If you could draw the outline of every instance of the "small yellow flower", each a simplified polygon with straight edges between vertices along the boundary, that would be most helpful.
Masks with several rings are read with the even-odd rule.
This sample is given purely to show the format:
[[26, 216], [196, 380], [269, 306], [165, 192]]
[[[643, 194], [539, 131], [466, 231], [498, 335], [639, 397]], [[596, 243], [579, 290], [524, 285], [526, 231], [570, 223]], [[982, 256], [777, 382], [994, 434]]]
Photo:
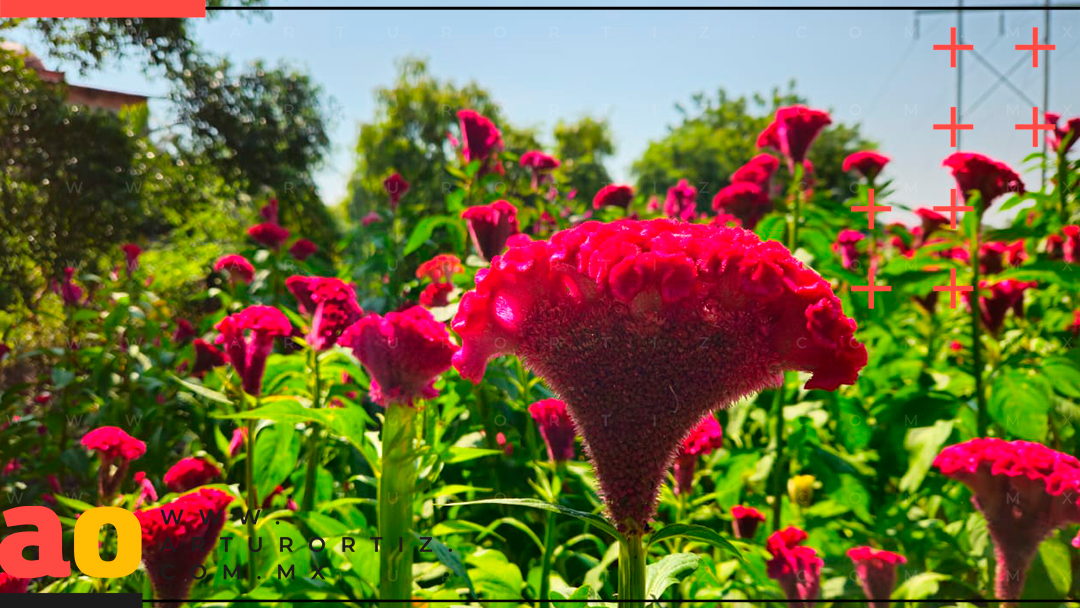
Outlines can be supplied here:
[[816, 478], [811, 475], [798, 475], [788, 480], [788, 491], [790, 500], [802, 508], [808, 507], [812, 503], [814, 490], [816, 482]]

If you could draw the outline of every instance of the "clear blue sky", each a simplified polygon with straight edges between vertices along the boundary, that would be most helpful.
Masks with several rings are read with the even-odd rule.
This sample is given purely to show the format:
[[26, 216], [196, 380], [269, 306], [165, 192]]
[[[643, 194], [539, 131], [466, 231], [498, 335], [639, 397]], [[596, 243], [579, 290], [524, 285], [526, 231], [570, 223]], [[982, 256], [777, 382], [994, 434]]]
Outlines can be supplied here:
[[[842, 122], [861, 122], [865, 134], [881, 143], [881, 150], [894, 158], [887, 172], [898, 181], [894, 201], [919, 207], [947, 203], [951, 181], [939, 162], [950, 152], [947, 132], [931, 130], [932, 123], [946, 122], [955, 98], [956, 71], [948, 66], [948, 52], [932, 50], [931, 45], [948, 42], [949, 27], [956, 24], [955, 12], [923, 15], [915, 38], [913, 11], [802, 11], [793, 9], [781, 11], [362, 11], [277, 11], [265, 17], [226, 13], [197, 26], [198, 39], [207, 51], [228, 55], [237, 64], [260, 58], [272, 63], [284, 61], [308, 70], [339, 108], [332, 127], [333, 152], [317, 179], [325, 201], [338, 202], [345, 192], [359, 124], [374, 116], [373, 89], [394, 80], [394, 60], [410, 54], [426, 58], [434, 75], [461, 83], [473, 79], [489, 90], [513, 123], [549, 131], [559, 117], [600, 116], [610, 119], [617, 149], [611, 168], [617, 179], [628, 178], [631, 161], [679, 118], [673, 104], [687, 101], [694, 92], [722, 87], [735, 95], [763, 91], [796, 78], [798, 92]], [[974, 122], [975, 130], [964, 133], [963, 148], [997, 157], [1019, 168], [1022, 158], [1032, 152], [1030, 131], [1015, 131], [1016, 122], [1030, 122], [1032, 106], [1003, 85], [972, 112], [966, 111], [997, 78], [970, 53], [965, 54], [964, 122]], [[1043, 11], [1016, 12], [965, 13], [965, 39], [1001, 73], [1026, 57], [1009, 80], [1041, 107], [1044, 52], [1038, 69], [1031, 67], [1031, 51], [1015, 51], [1015, 44], [1030, 44], [1033, 26], [1043, 26]], [[1052, 18], [1050, 108], [1070, 116], [1080, 114], [1080, 11], [1055, 11]], [[68, 74], [69, 81], [155, 95], [166, 93], [166, 83], [143, 76], [134, 63], [110, 66], [88, 75]], [[1024, 175], [1029, 187], [1038, 187], [1038, 171]], [[47, 68], [74, 70], [45, 57]], [[155, 101], [154, 114], [165, 116], [168, 108]], [[35, 46], [18, 29], [12, 37]], [[948, 8], [953, 2], [931, 2]]]

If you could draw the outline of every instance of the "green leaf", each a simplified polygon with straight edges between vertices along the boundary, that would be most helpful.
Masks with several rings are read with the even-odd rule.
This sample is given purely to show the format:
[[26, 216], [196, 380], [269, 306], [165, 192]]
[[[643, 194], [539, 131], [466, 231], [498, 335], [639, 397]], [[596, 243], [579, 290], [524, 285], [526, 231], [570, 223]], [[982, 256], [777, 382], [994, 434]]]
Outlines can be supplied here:
[[646, 599], [658, 600], [669, 586], [677, 583], [691, 574], [698, 568], [700, 559], [696, 554], [688, 553], [680, 553], [667, 556], [653, 564], [646, 567]]
[[702, 525], [677, 523], [666, 526], [649, 537], [648, 542], [649, 546], [659, 541], [671, 538], [680, 537], [707, 543], [732, 553], [737, 559], [745, 564], [745, 560], [738, 549], [731, 543], [713, 530]]
[[196, 394], [212, 401], [228, 405], [232, 403], [224, 394], [207, 388], [199, 384], [192, 383], [184, 380], [173, 374], [169, 374], [169, 377], [186, 389]]
[[508, 560], [504, 554], [496, 550], [481, 548], [475, 553], [467, 557], [466, 561], [472, 568], [470, 573], [479, 593], [490, 599], [504, 599], [520, 597], [521, 591], [525, 584], [519, 568]]
[[951, 577], [945, 574], [934, 572], [923, 572], [908, 579], [894, 591], [893, 596], [896, 599], [907, 600], [919, 600], [931, 597], [937, 594], [942, 581], [949, 580]]
[[1067, 595], [1072, 585], [1071, 557], [1068, 545], [1056, 538], [1049, 538], [1039, 546], [1039, 553], [1042, 563], [1053, 586], [1063, 598]]
[[441, 226], [447, 226], [455, 233], [455, 237], [459, 237], [462, 232], [460, 221], [449, 216], [428, 216], [421, 220], [414, 228], [403, 250], [403, 255], [408, 255], [422, 246], [431, 236], [435, 228]]
[[931, 427], [922, 427], [909, 430], [904, 443], [910, 455], [908, 470], [900, 481], [899, 489], [904, 492], [913, 492], [920, 487], [936, 456], [953, 431], [953, 420], [939, 420]]
[[597, 515], [534, 499], [483, 499], [471, 501], [445, 504], [440, 506], [463, 506], [479, 504], [500, 504], [533, 508], [549, 511], [571, 516], [588, 523], [606, 532], [616, 539], [622, 538], [620, 534], [608, 521]]
[[991, 417], [1011, 434], [1030, 441], [1043, 441], [1048, 433], [1048, 414], [1050, 407], [1050, 396], [1044, 378], [1040, 380], [1028, 372], [1014, 369], [1009, 369], [1002, 372], [993, 382], [988, 406]]
[[[464, 580], [469, 590], [472, 599], [476, 600], [476, 593], [474, 584], [460, 558], [444, 544], [435, 538], [431, 537], [427, 547], [432, 550], [438, 560], [452, 572]], [[418, 541], [418, 546], [423, 546], [424, 542], [415, 532], [411, 532]]]
[[[588, 602], [583, 600], [597, 600], [601, 599], [589, 585], [585, 584], [577, 589], [564, 601], [553, 601], [555, 608], [589, 608], [596, 605], [600, 602]], [[554, 598], [554, 592], [552, 597]]]
[[297, 465], [300, 452], [300, 443], [296, 438], [295, 430], [291, 424], [277, 423], [258, 432], [256, 437], [254, 467], [259, 499], [265, 497], [278, 485], [287, 478]]
[[251, 410], [236, 413], [215, 415], [215, 418], [244, 420], [248, 419], [263, 420], [289, 424], [317, 422], [329, 431], [346, 439], [362, 450], [363, 434], [369, 419], [363, 409], [358, 407], [332, 408], [312, 408], [306, 407], [294, 399], [278, 400]]
[[1080, 398], [1080, 372], [1068, 359], [1059, 358], [1046, 361], [1039, 368], [1057, 391], [1064, 395], [1075, 398]]

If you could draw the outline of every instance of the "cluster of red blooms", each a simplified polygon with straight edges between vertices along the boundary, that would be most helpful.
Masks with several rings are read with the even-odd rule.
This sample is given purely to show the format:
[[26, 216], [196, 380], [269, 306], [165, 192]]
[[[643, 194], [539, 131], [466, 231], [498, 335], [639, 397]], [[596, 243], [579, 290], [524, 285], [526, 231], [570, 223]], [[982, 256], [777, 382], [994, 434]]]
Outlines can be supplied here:
[[420, 265], [416, 272], [417, 279], [429, 279], [432, 283], [425, 287], [420, 295], [420, 305], [430, 309], [446, 306], [450, 303], [450, 297], [455, 288], [451, 277], [464, 272], [464, 268], [459, 258], [451, 254], [440, 254]]

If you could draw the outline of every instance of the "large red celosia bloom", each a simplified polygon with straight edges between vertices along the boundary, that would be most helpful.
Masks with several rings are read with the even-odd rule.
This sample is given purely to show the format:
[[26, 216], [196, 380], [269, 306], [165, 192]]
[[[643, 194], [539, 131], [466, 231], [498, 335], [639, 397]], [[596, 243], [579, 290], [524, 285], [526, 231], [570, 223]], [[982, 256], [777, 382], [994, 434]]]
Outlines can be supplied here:
[[206, 488], [180, 497], [174, 501], [155, 509], [134, 511], [142, 531], [143, 562], [157, 598], [174, 600], [186, 599], [196, 576], [206, 576], [201, 566], [213, 549], [227, 518], [227, 508], [233, 498], [218, 490]]
[[851, 154], [844, 159], [842, 166], [844, 172], [856, 171], [871, 183], [890, 160], [889, 157], [874, 151], [859, 151]]
[[289, 230], [278, 224], [271, 222], [265, 222], [253, 226], [248, 229], [248, 235], [259, 244], [272, 249], [277, 249], [288, 240], [290, 234]]
[[294, 258], [300, 261], [304, 261], [305, 260], [318, 251], [317, 245], [309, 239], [303, 238], [299, 239], [290, 247], [289, 252]]
[[200, 338], [196, 338], [193, 342], [195, 353], [195, 361], [191, 371], [192, 375], [201, 378], [209, 371], [214, 368], [226, 364], [227, 359], [224, 353], [213, 345]]
[[788, 527], [772, 534], [768, 539], [766, 547], [773, 557], [767, 562], [767, 575], [779, 583], [789, 601], [789, 608], [813, 608], [820, 590], [820, 578], [823, 561], [814, 549], [799, 544], [808, 538], [806, 531], [793, 527]]
[[811, 109], [801, 105], [779, 108], [773, 121], [758, 137], [757, 144], [759, 148], [770, 147], [781, 152], [787, 160], [789, 168], [794, 172], [794, 167], [806, 160], [807, 151], [813, 142], [823, 129], [833, 121], [825, 111]]
[[224, 270], [229, 273], [230, 281], [234, 283], [238, 282], [249, 283], [254, 279], [255, 269], [248, 260], [242, 256], [237, 254], [228, 254], [218, 259], [214, 266], [214, 271], [220, 271]]
[[542, 183], [549, 180], [551, 171], [560, 166], [560, 161], [554, 157], [537, 150], [533, 150], [523, 154], [520, 160], [520, 165], [530, 171], [532, 188], [535, 189]]
[[774, 157], [766, 153], [762, 153], [757, 155], [733, 173], [730, 179], [731, 183], [742, 182], [749, 182], [758, 185], [765, 193], [769, 194], [771, 189], [771, 179], [779, 165], [779, 161]]
[[400, 174], [396, 172], [383, 181], [384, 189], [388, 195], [391, 209], [396, 209], [404, 195], [408, 192], [410, 185]]
[[416, 276], [419, 280], [425, 278], [435, 282], [449, 281], [455, 275], [464, 272], [464, 268], [459, 258], [452, 254], [440, 254], [421, 264], [416, 271]]
[[1006, 164], [976, 153], [957, 152], [947, 157], [943, 162], [943, 166], [949, 168], [957, 182], [962, 197], [966, 199], [971, 191], [980, 193], [982, 209], [988, 208], [996, 198], [1010, 192], [1020, 194], [1024, 193], [1025, 189], [1021, 178]]
[[678, 455], [673, 466], [674, 475], [676, 483], [674, 489], [675, 494], [688, 494], [692, 491], [694, 474], [698, 457], [712, 453], [716, 449], [722, 447], [722, 428], [711, 413], [703, 417], [682, 442]]
[[876, 550], [870, 547], [864, 546], [850, 549], [847, 553], [848, 557], [854, 562], [856, 572], [868, 601], [869, 608], [887, 608], [890, 604], [889, 599], [896, 584], [896, 569], [898, 565], [905, 564], [907, 560], [903, 555], [883, 550]]
[[687, 221], [692, 221], [696, 214], [697, 189], [690, 185], [686, 179], [681, 179], [676, 185], [668, 190], [664, 204], [663, 211], [666, 216], [672, 219]]
[[290, 277], [286, 280], [286, 286], [296, 299], [300, 312], [310, 320], [310, 326], [306, 339], [309, 345], [317, 351], [323, 351], [334, 346], [343, 331], [362, 317], [363, 311], [357, 302], [355, 290], [348, 284], [336, 278], [302, 276], [298, 275]]
[[138, 266], [138, 259], [143, 250], [137, 245], [133, 243], [128, 243], [121, 246], [121, 248], [125, 256], [126, 269], [129, 276], [137, 270]]
[[[1022, 318], [1024, 313], [1023, 304], [1023, 295], [1026, 290], [1037, 286], [1037, 282], [1027, 282], [1010, 279], [1006, 279], [998, 282], [980, 281], [980, 291], [989, 290], [989, 295], [979, 295], [979, 302], [980, 316], [983, 326], [989, 330], [992, 334], [997, 335], [1003, 326], [1006, 314], [1011, 309], [1014, 315]], [[964, 292], [964, 297], [970, 309], [971, 303], [971, 292]]]
[[4, 572], [0, 572], [0, 594], [7, 593], [26, 593], [30, 580], [12, 576]]
[[774, 208], [767, 192], [754, 182], [735, 182], [719, 190], [712, 200], [713, 210], [733, 216], [738, 219], [743, 227], [752, 230], [764, 215]]
[[433, 385], [437, 377], [450, 367], [452, 354], [458, 349], [451, 341], [445, 326], [436, 321], [424, 307], [414, 306], [402, 312], [391, 312], [384, 316], [369, 315], [348, 328], [339, 340], [339, 344], [352, 349], [371, 377], [370, 394], [372, 400], [384, 406], [395, 404], [411, 405], [416, 398], [432, 399], [438, 394]]
[[1073, 117], [1066, 122], [1064, 127], [1060, 126], [1061, 118], [1060, 114], [1049, 112], [1045, 112], [1046, 122], [1055, 126], [1050, 138], [1049, 143], [1051, 149], [1063, 155], [1068, 152], [1080, 137], [1080, 117]]
[[594, 197], [593, 202], [593, 208], [598, 209], [603, 207], [610, 206], [626, 209], [634, 197], [634, 192], [632, 187], [628, 185], [616, 184], [610, 184], [600, 189]]
[[500, 172], [502, 166], [498, 164], [497, 153], [504, 148], [501, 133], [492, 121], [473, 110], [466, 109], [458, 112], [459, 125], [463, 141], [462, 153], [466, 162], [477, 160], [481, 161], [481, 166], [478, 174], [482, 175], [492, 171]]
[[529, 406], [528, 410], [538, 427], [546, 445], [549, 459], [554, 462], [560, 462], [575, 459], [575, 431], [573, 423], [568, 413], [566, 403], [557, 399], [546, 399], [534, 403]]
[[189, 457], [181, 460], [171, 467], [164, 476], [163, 480], [166, 486], [170, 491], [178, 493], [187, 491], [208, 484], [221, 473], [215, 465], [204, 459], [195, 457]]
[[146, 453], [146, 443], [134, 438], [118, 427], [104, 426], [93, 430], [83, 436], [81, 443], [84, 447], [97, 453], [101, 460], [98, 475], [98, 489], [101, 500], [106, 501], [116, 493], [124, 479], [130, 462], [140, 458]]
[[748, 230], [657, 220], [643, 221], [590, 222], [554, 234], [549, 241], [530, 241], [513, 247], [476, 275], [476, 289], [464, 295], [452, 326], [464, 341], [453, 362], [464, 377], [479, 383], [490, 357], [516, 353], [567, 405], [591, 457], [613, 521], [623, 529], [642, 531], [654, 510], [657, 492], [682, 440], [705, 414], [761, 389], [780, 384], [783, 370], [796, 369], [813, 373], [806, 388], [834, 389], [853, 382], [868, 359], [864, 347], [854, 340], [855, 322], [843, 315], [840, 303], [825, 280], [793, 258], [779, 242], [762, 242]]
[[501, 253], [508, 239], [519, 232], [516, 207], [504, 200], [499, 200], [487, 205], [474, 206], [466, 209], [461, 213], [461, 217], [467, 222], [468, 230], [475, 248], [481, 257], [488, 261]]
[[733, 518], [733, 530], [736, 538], [745, 540], [753, 538], [760, 524], [766, 520], [765, 516], [755, 508], [737, 505], [731, 508], [731, 514]]
[[1006, 441], [995, 438], [976, 438], [964, 443], [947, 447], [938, 455], [933, 464], [945, 475], [963, 483], [971, 489], [973, 503], [986, 518], [990, 535], [994, 542], [997, 567], [995, 592], [998, 599], [1015, 599], [1021, 596], [1027, 570], [1041, 542], [1055, 530], [1071, 522], [1080, 524], [1080, 462], [1075, 457], [1055, 451], [1040, 444], [1026, 441]]
[[291, 335], [292, 327], [286, 316], [274, 307], [258, 305], [248, 307], [240, 312], [223, 318], [215, 327], [220, 333], [216, 340], [223, 348], [233, 367], [241, 378], [243, 390], [249, 395], [258, 396], [261, 392], [261, 386], [267, 358], [272, 350], [275, 337]]

